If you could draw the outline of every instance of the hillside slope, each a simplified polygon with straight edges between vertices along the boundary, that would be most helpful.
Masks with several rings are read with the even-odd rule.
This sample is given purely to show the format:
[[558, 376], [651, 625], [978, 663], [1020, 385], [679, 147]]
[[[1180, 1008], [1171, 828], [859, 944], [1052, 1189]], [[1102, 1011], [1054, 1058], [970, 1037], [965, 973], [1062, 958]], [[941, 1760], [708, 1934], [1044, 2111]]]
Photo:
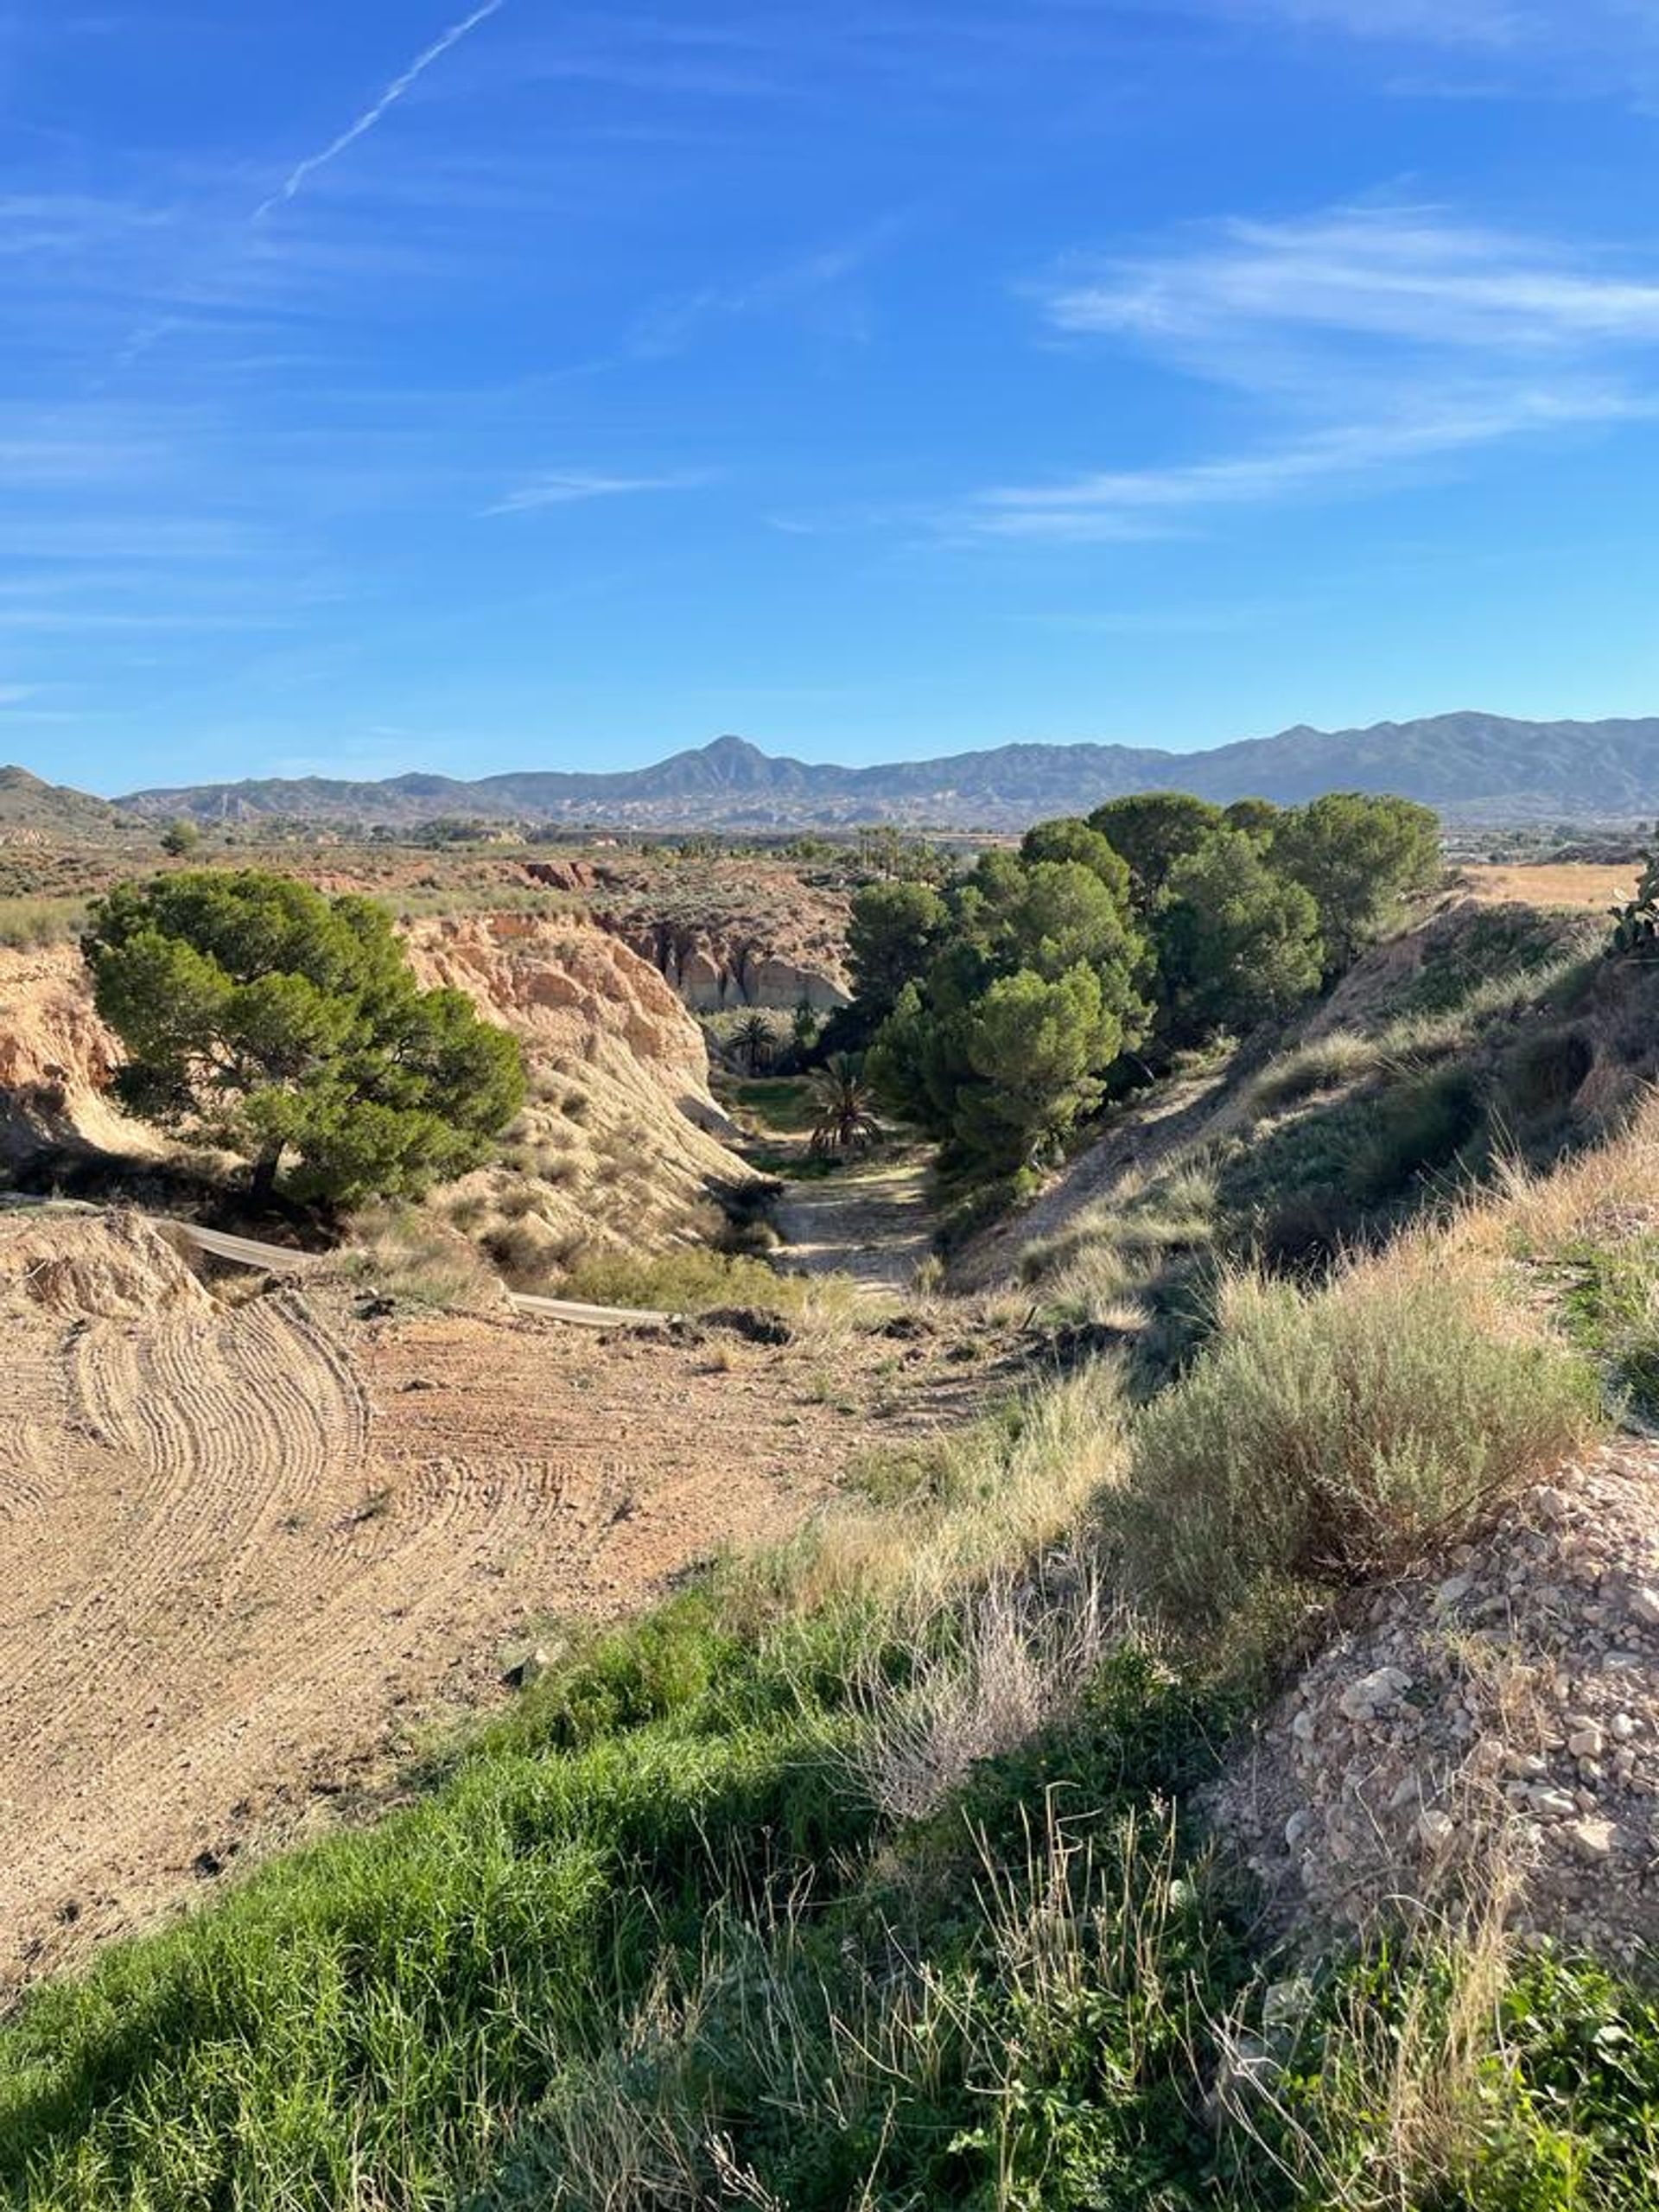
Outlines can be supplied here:
[[0, 842], [19, 838], [98, 836], [117, 826], [119, 817], [116, 807], [104, 800], [70, 787], [49, 785], [27, 769], [15, 765], [0, 766]]

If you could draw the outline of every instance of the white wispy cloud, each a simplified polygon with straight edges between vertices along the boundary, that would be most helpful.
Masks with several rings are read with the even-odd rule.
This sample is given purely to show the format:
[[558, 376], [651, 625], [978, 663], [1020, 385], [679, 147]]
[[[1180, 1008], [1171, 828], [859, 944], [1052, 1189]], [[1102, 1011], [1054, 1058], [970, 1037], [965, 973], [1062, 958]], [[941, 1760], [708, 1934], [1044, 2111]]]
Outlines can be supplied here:
[[524, 512], [597, 499], [698, 488], [712, 480], [706, 470], [677, 470], [651, 474], [617, 474], [581, 469], [545, 473], [514, 488], [484, 511], [490, 516]]
[[1611, 387], [1471, 395], [1461, 401], [1434, 395], [1395, 416], [1335, 426], [1239, 454], [1161, 467], [1101, 471], [1051, 483], [995, 488], [977, 495], [967, 524], [974, 534], [1074, 542], [1131, 541], [1167, 535], [1192, 526], [1193, 518], [1207, 510], [1274, 503], [1296, 496], [1363, 488], [1371, 480], [1452, 454], [1546, 432], [1659, 416], [1659, 399]]
[[1659, 272], [1615, 255], [1462, 221], [1442, 208], [1399, 206], [1337, 207], [1294, 222], [1230, 219], [1188, 234], [1171, 246], [1077, 265], [1039, 294], [1050, 327], [1071, 337], [1128, 343], [1181, 372], [1228, 386], [1254, 407], [1256, 434], [1240, 449], [1151, 467], [1109, 467], [984, 490], [963, 505], [948, 526], [973, 535], [1079, 542], [1141, 538], [1192, 530], [1214, 511], [1364, 490], [1465, 452], [1659, 416], [1649, 357], [1659, 342]]
[[387, 85], [377, 99], [327, 146], [298, 162], [276, 192], [270, 195], [256, 211], [255, 220], [262, 219], [279, 206], [292, 200], [304, 187], [308, 179], [375, 128], [391, 107], [403, 99], [426, 71], [481, 25], [501, 10], [506, 0], [483, 0], [483, 3], [447, 29]]
[[1132, 335], [1156, 346], [1186, 346], [1241, 333], [1310, 331], [1465, 351], [1497, 348], [1573, 349], [1611, 343], [1645, 343], [1659, 338], [1659, 272], [1616, 269], [1604, 256], [1453, 219], [1434, 207], [1349, 207], [1277, 225], [1233, 219], [1167, 253], [1111, 258], [1051, 289], [1045, 303], [1049, 319], [1062, 331]]

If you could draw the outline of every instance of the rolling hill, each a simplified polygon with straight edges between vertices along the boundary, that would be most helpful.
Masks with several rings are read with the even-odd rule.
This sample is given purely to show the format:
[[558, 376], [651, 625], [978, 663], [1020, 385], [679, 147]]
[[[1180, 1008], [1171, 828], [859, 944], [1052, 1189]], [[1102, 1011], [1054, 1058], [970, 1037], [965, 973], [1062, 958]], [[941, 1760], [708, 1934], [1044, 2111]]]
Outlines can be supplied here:
[[1116, 745], [1014, 744], [931, 760], [853, 767], [772, 755], [733, 735], [641, 769], [613, 772], [520, 772], [471, 781], [414, 772], [380, 781], [263, 779], [137, 791], [118, 804], [149, 818], [188, 815], [203, 822], [286, 817], [345, 824], [409, 826], [445, 817], [670, 829], [783, 830], [888, 822], [941, 828], [1011, 830], [1135, 790], [1175, 786], [1223, 803], [1249, 794], [1290, 804], [1334, 788], [1397, 791], [1464, 818], [1511, 819], [1542, 816], [1582, 820], [1659, 814], [1659, 719], [1542, 722], [1465, 712], [1331, 733], [1304, 727], [1191, 753]]
[[98, 835], [118, 823], [117, 810], [106, 801], [69, 787], [49, 785], [22, 766], [0, 766], [0, 835], [19, 831], [44, 836]]

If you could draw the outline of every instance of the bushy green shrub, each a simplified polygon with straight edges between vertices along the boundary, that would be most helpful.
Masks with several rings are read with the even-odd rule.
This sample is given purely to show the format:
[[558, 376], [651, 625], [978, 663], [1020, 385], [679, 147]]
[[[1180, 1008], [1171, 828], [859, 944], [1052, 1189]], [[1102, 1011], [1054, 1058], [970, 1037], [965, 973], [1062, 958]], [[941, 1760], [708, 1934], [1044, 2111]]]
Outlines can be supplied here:
[[1459, 1284], [1394, 1272], [1356, 1272], [1317, 1294], [1245, 1274], [1225, 1286], [1217, 1338], [1185, 1377], [1145, 1410], [1135, 1430], [1122, 1522], [1132, 1577], [1182, 1625], [1214, 1624], [1265, 1591], [1293, 1583], [1335, 1587], [1407, 1564], [1432, 1543], [1462, 1539], [1505, 1498], [1560, 1464], [1596, 1425], [1598, 1388], [1590, 1363], [1564, 1346], [1484, 1329]]
[[1460, 1153], [1482, 1127], [1484, 1110], [1476, 1083], [1468, 1069], [1454, 1065], [1408, 1080], [1366, 1102], [1361, 1137], [1342, 1177], [1347, 1195], [1364, 1207], [1382, 1206], [1402, 1196], [1415, 1178], [1452, 1168]]

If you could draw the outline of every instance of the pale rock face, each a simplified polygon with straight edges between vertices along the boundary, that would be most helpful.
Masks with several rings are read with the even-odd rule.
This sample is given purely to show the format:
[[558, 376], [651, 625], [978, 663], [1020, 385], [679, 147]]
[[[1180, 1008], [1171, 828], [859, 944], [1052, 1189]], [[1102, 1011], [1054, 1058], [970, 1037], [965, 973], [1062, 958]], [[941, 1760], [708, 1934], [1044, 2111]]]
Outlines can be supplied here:
[[628, 919], [607, 924], [620, 941], [658, 971], [684, 1006], [695, 1012], [715, 1012], [749, 1007], [787, 1012], [804, 1003], [824, 1013], [847, 1002], [850, 995], [840, 944], [827, 939], [788, 949], [761, 945], [747, 934], [721, 928]]
[[[582, 1153], [571, 1153], [572, 1177], [543, 1212], [555, 1232], [623, 1243], [652, 1243], [705, 1197], [709, 1185], [739, 1183], [750, 1173], [720, 1141], [729, 1127], [709, 1091], [707, 1050], [701, 1028], [657, 970], [609, 932], [583, 918], [474, 915], [417, 921], [406, 934], [411, 961], [424, 984], [451, 984], [467, 992], [484, 1015], [519, 1037], [533, 1077], [568, 1077], [582, 1097]], [[638, 1192], [652, 1218], [624, 1204], [614, 1220], [599, 1218], [587, 1178], [600, 1149], [624, 1165], [628, 1180], [613, 1187]]]
[[45, 1147], [79, 1143], [151, 1154], [159, 1147], [152, 1132], [118, 1112], [106, 1095], [111, 1077], [120, 1054], [118, 1043], [93, 1011], [88, 974], [77, 946], [63, 945], [29, 950], [0, 950], [0, 1160], [20, 1160]]
[[514, 1031], [531, 1053], [539, 1046], [592, 1065], [613, 1060], [620, 1044], [652, 1081], [674, 1093], [687, 1090], [707, 1096], [708, 1059], [702, 1033], [658, 972], [610, 933], [578, 920], [517, 914], [482, 915], [420, 920], [405, 935], [410, 959], [423, 984], [448, 984], [466, 990], [486, 1016]]

